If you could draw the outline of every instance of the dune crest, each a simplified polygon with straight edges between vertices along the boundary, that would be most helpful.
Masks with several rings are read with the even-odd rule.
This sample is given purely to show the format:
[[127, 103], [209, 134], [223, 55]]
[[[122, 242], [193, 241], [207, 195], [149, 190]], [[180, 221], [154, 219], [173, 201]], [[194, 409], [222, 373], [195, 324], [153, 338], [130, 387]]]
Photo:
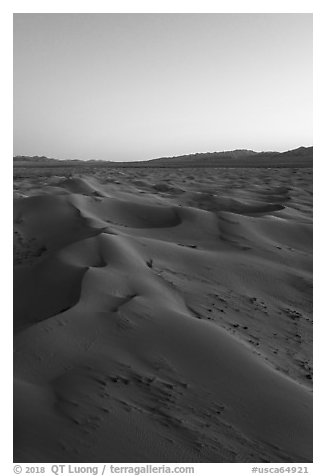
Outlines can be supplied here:
[[91, 176], [44, 176], [41, 171], [33, 183], [23, 176], [15, 181], [14, 220], [15, 284], [15, 456], [15, 462], [312, 462], [312, 182], [312, 169], [250, 170], [181, 169], [105, 170], [101, 168]]

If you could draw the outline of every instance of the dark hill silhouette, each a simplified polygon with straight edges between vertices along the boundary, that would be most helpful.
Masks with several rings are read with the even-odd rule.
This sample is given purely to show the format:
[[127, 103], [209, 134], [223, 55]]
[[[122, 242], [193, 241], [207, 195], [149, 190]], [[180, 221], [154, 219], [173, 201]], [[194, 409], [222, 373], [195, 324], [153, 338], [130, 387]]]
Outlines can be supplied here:
[[58, 161], [58, 159], [49, 158], [45, 156], [25, 156], [20, 155], [13, 157], [14, 162], [41, 162], [39, 163]]
[[72, 166], [89, 167], [93, 166], [100, 167], [132, 167], [136, 168], [141, 167], [244, 167], [268, 167], [272, 168], [283, 167], [312, 167], [313, 163], [313, 146], [309, 147], [300, 147], [296, 149], [283, 152], [267, 151], [269, 152], [256, 152], [252, 150], [239, 150], [216, 152], [197, 153], [186, 155], [160, 158], [136, 162], [118, 162], [94, 160], [83, 161], [81, 160], [61, 160], [36, 156], [32, 157], [24, 156], [18, 156], [14, 157], [14, 167], [29, 167], [27, 166], [42, 167]]
[[154, 159], [149, 160], [148, 162], [154, 162], [169, 160], [173, 161], [180, 160], [195, 161], [203, 159], [208, 160], [220, 159], [222, 158], [229, 159], [227, 158], [237, 159], [246, 157], [250, 157], [259, 154], [252, 150], [237, 149], [232, 151], [211, 152], [201, 153], [187, 154], [179, 156], [165, 157]]
[[173, 157], [167, 157], [151, 160], [146, 163], [152, 166], [165, 166], [184, 167], [186, 166], [199, 167], [273, 167], [300, 166], [311, 167], [313, 159], [313, 147], [300, 147], [300, 148], [281, 153], [272, 151], [266, 152], [257, 152], [250, 150], [241, 150], [218, 152], [193, 154]]

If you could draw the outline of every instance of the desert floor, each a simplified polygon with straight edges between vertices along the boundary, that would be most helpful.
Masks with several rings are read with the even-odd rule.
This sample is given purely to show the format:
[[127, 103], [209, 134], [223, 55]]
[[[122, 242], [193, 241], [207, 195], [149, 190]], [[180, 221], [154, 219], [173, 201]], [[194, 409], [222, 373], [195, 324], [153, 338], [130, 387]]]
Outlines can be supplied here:
[[16, 462], [310, 462], [312, 457], [312, 169], [94, 169], [92, 173], [73, 169], [18, 169], [14, 170], [14, 446]]

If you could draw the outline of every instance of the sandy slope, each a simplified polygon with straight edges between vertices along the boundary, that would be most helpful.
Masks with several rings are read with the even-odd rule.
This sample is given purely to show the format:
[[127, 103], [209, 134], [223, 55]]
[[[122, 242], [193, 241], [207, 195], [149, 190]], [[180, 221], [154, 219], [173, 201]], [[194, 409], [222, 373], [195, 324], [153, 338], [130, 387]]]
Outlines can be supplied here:
[[19, 178], [15, 185], [14, 228], [15, 249], [14, 318], [15, 340], [15, 461], [34, 462], [234, 462], [265, 461], [303, 462], [312, 460], [312, 396], [311, 392], [312, 298], [312, 171], [308, 169], [258, 170], [145, 170], [101, 171], [92, 176]]

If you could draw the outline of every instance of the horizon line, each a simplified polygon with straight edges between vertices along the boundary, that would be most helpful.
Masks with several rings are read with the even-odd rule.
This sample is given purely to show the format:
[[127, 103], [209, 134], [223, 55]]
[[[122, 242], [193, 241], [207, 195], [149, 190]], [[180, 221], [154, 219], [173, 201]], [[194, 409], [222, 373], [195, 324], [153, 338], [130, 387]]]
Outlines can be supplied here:
[[264, 150], [258, 151], [251, 149], [245, 149], [241, 148], [224, 150], [216, 151], [196, 152], [188, 153], [177, 155], [165, 156], [161, 156], [153, 158], [145, 159], [138, 159], [122, 161], [118, 161], [109, 159], [86, 159], [68, 158], [60, 159], [62, 158], [49, 157], [45, 155], [25, 155], [23, 154], [13, 155], [13, 158], [25, 157], [32, 158], [45, 158], [49, 160], [66, 161], [72, 161], [87, 162], [91, 161], [104, 162], [125, 163], [132, 162], [145, 162], [162, 159], [171, 159], [181, 157], [191, 156], [195, 155], [212, 154], [216, 154], [240, 151], [252, 152], [256, 154], [267, 153], [284, 153], [304, 148], [304, 149], [313, 148], [313, 144], [308, 146], [299, 146], [292, 149], [288, 149], [283, 151], [277, 150]]

